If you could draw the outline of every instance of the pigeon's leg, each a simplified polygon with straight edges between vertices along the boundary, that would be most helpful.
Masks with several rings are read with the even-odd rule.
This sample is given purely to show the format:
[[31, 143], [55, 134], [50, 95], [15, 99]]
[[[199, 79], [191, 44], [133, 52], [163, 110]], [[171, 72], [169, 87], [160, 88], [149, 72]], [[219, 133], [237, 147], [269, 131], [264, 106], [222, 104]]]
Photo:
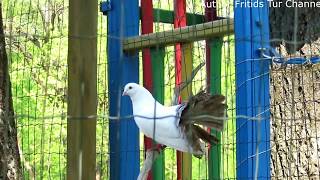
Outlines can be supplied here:
[[158, 156], [161, 153], [157, 150], [152, 149], [148, 150], [147, 150], [146, 154], [146, 158], [144, 162], [143, 166], [140, 171], [140, 173], [137, 179], [138, 180], [146, 180], [148, 176], [148, 172], [151, 170], [153, 162]]

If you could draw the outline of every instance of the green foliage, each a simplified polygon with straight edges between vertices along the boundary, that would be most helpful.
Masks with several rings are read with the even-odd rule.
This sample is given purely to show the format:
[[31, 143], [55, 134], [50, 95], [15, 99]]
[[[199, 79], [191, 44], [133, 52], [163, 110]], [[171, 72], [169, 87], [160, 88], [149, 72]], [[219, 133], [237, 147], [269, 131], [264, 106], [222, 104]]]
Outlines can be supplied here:
[[236, 89], [235, 88], [235, 65], [234, 42], [234, 36], [229, 36], [224, 38], [224, 43], [222, 53], [223, 60], [222, 63], [222, 69], [221, 77], [222, 75], [221, 84], [221, 91], [226, 97], [226, 102], [228, 106], [227, 114], [228, 116], [228, 121], [222, 136], [222, 158], [223, 156], [222, 163], [222, 170], [223, 178], [228, 179], [235, 179], [236, 175], [236, 123], [235, 119], [236, 115], [235, 96]]
[[[68, 23], [68, 1], [60, 0], [49, 1], [45, 0], [33, 1], [13, 0], [15, 1], [3, 0], [3, 8], [7, 47], [8, 55], [10, 63], [10, 72], [12, 84], [13, 97], [15, 113], [17, 117], [18, 135], [23, 171], [25, 179], [65, 179], [66, 174], [67, 122], [66, 113], [67, 115], [67, 73]], [[105, 45], [106, 43], [106, 17], [99, 16], [99, 29], [98, 48], [99, 52], [98, 79], [98, 112], [99, 116], [97, 124], [97, 174], [104, 179], [108, 176], [107, 172], [108, 164], [108, 136], [107, 111], [108, 107], [107, 94], [107, 71]]]
[[67, 53], [66, 49], [67, 45], [67, 27], [65, 23], [67, 18], [65, 10], [67, 6], [66, 2], [62, 1], [40, 1], [36, 2], [19, 0], [11, 1], [4, 0], [4, 4], [5, 30], [6, 34], [11, 35], [6, 38], [8, 53], [10, 64], [10, 72], [12, 84], [14, 107], [17, 118], [18, 134], [24, 179], [51, 179], [64, 178], [66, 170], [66, 85], [67, 76], [66, 61]]

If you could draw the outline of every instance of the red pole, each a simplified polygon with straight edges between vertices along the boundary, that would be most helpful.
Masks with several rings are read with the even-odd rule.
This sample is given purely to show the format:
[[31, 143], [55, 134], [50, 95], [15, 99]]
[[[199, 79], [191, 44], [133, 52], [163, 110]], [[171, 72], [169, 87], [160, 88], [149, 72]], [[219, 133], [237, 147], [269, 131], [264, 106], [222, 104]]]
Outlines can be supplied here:
[[[208, 93], [210, 90], [210, 86], [211, 78], [210, 73], [211, 75], [211, 69], [210, 67], [211, 63], [210, 58], [211, 60], [210, 47], [210, 41], [208, 40], [206, 40], [206, 66], [207, 78], [206, 85], [207, 83], [207, 87]], [[205, 11], [205, 21], [208, 22], [218, 19], [217, 18], [216, 6], [213, 7], [214, 6], [206, 6]], [[216, 5], [216, 0], [212, 1], [213, 0], [205, 0], [205, 3], [208, 4], [212, 3], [212, 2]]]
[[[146, 34], [154, 32], [153, 31], [153, 9], [152, 0], [142, 0], [141, 3], [141, 11], [142, 13], [141, 18], [142, 34]], [[153, 89], [152, 84], [153, 84], [152, 79], [152, 74], [151, 53], [149, 47], [148, 49], [143, 49], [142, 51], [143, 65], [143, 83], [145, 88], [152, 92]], [[152, 139], [148, 138], [149, 137], [144, 136], [144, 144], [145, 152], [149, 149], [151, 149], [153, 144], [153, 143]], [[148, 176], [148, 180], [152, 180], [152, 171], [150, 171]]]
[[[187, 25], [186, 12], [186, 1], [184, 0], [174, 0], [174, 9], [175, 13], [174, 22], [174, 26], [175, 28], [182, 27]], [[181, 72], [182, 68], [181, 61], [182, 63], [182, 54], [183, 56], [182, 49], [182, 45], [179, 43], [175, 45], [175, 81], [176, 87], [180, 85], [182, 81], [182, 76]], [[182, 179], [182, 153], [178, 151], [177, 152], [177, 179], [180, 180]], [[179, 97], [179, 104], [181, 101], [181, 97]]]

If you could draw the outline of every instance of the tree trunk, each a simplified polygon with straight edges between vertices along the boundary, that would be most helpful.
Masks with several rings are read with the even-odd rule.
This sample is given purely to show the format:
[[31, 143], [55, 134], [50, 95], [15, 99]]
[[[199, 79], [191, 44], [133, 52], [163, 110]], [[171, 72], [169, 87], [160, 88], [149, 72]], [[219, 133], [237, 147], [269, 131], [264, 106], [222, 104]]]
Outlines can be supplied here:
[[0, 178], [5, 180], [10, 179], [22, 179], [20, 158], [19, 154], [17, 138], [17, 130], [14, 117], [13, 105], [12, 100], [11, 85], [9, 76], [8, 65], [8, 61], [6, 52], [5, 47], [5, 39], [3, 27], [2, 10], [2, 3], [0, 2], [0, 55]]
[[271, 140], [271, 159], [272, 179], [319, 179], [319, 175], [320, 171], [319, 167], [320, 161], [320, 136], [319, 132], [320, 124], [319, 118], [320, 114], [320, 64], [310, 66], [294, 66], [290, 65], [283, 69], [273, 68], [271, 72], [271, 105], [271, 123], [272, 127]]
[[[269, 13], [270, 21], [270, 33], [271, 39], [276, 40], [271, 42], [273, 46], [279, 46], [279, 44], [284, 45], [286, 50], [289, 54], [293, 54], [304, 46], [304, 44], [309, 44], [319, 39], [320, 27], [320, 20], [319, 22], [320, 13], [319, 8], [313, 7], [301, 7], [297, 8], [287, 7], [285, 1], [281, 0], [273, 0], [274, 4], [279, 4], [279, 2], [283, 2], [280, 7], [276, 7], [270, 8], [270, 15]], [[312, 0], [295, 0], [295, 2], [316, 2], [318, 1]], [[291, 3], [288, 4], [291, 5]]]

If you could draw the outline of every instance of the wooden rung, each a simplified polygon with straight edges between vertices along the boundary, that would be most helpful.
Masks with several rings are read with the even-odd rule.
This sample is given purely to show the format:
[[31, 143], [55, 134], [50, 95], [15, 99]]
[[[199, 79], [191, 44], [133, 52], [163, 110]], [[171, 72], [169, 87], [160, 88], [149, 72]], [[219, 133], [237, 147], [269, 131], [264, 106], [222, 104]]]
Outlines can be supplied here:
[[172, 30], [154, 33], [147, 34], [139, 36], [131, 37], [123, 40], [123, 47], [124, 51], [140, 50], [144, 48], [159, 46], [167, 46], [172, 45], [176, 43], [190, 42], [208, 39], [215, 37], [219, 37], [234, 33], [234, 19], [223, 19], [214, 21], [190, 26], [178, 28]]

